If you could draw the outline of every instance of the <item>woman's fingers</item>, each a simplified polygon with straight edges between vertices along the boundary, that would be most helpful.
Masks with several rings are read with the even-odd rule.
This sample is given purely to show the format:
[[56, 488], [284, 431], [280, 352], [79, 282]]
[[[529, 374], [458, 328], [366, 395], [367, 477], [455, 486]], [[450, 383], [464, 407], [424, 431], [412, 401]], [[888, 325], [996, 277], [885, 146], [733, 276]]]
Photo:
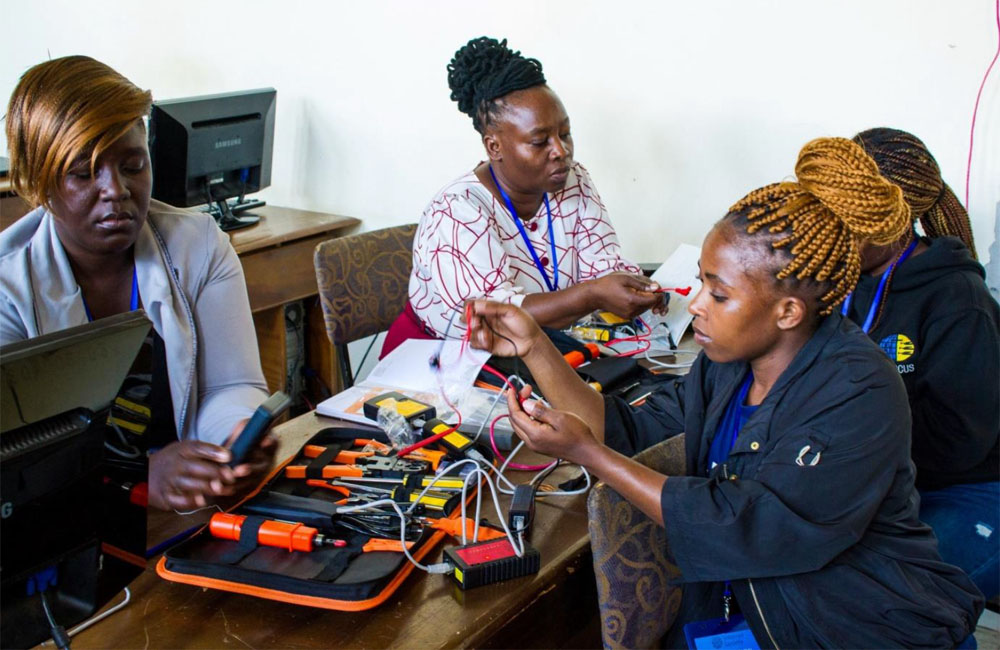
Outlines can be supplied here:
[[625, 286], [640, 292], [655, 292], [660, 286], [656, 283], [643, 276], [629, 274], [625, 276]]

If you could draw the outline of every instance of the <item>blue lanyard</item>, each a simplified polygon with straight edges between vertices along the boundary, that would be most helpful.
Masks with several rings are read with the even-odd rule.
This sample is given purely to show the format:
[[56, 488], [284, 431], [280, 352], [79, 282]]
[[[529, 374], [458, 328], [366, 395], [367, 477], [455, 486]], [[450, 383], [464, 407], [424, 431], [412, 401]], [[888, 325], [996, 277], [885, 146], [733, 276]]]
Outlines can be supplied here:
[[553, 267], [553, 278], [551, 283], [545, 269], [533, 246], [508, 194], [504, 191], [495, 174], [491, 165], [489, 165], [490, 172], [494, 182], [506, 204], [525, 244], [533, 259], [535, 265], [541, 274], [549, 290], [554, 291], [558, 290], [559, 276], [559, 271], [554, 238], [552, 215], [547, 193], [543, 193], [543, 199], [546, 209]]
[[[134, 267], [133, 272], [130, 303], [130, 311], [136, 311], [139, 307], [139, 297], [137, 281], [137, 275]], [[85, 300], [83, 300], [81, 295], [86, 315], [89, 323], [94, 320], [93, 316], [88, 307]]]
[[[905, 250], [890, 266], [882, 275], [881, 277], [864, 323], [862, 329], [865, 334], [869, 333], [872, 327], [882, 297], [887, 287], [889, 278], [896, 267], [907, 259], [915, 248], [919, 240], [915, 238]], [[841, 311], [842, 315], [846, 317], [849, 311], [853, 296], [853, 290], [845, 299]]]

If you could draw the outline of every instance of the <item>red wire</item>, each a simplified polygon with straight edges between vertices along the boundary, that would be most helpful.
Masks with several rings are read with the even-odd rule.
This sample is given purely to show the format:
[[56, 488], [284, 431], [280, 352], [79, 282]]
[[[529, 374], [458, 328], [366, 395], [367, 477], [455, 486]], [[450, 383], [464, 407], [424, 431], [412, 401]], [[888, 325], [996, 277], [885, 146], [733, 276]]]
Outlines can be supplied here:
[[[462, 417], [461, 413], [449, 400], [443, 388], [441, 388], [440, 392], [443, 399], [447, 405], [455, 414], [458, 420], [456, 424], [441, 432], [417, 442], [399, 451], [398, 456], [404, 456], [414, 451], [433, 443], [458, 430], [462, 423]], [[462, 337], [459, 356], [462, 356], [471, 337], [470, 329], [467, 326], [465, 332]], [[467, 324], [471, 311], [472, 304], [467, 302], [464, 308]], [[437, 361], [440, 363], [440, 356]], [[439, 366], [438, 372], [441, 371]]]
[[449, 400], [443, 388], [441, 388], [440, 393], [447, 406], [456, 414], [457, 420], [456, 424], [443, 431], [411, 445], [399, 451], [397, 455], [401, 457], [435, 442], [452, 433], [458, 430], [462, 423], [462, 417], [461, 413]]
[[650, 336], [651, 338], [652, 330], [642, 318], [637, 318], [638, 322], [640, 322], [646, 333], [628, 337], [624, 337], [611, 340], [605, 344], [609, 346], [620, 343], [630, 342], [645, 343], [644, 347], [637, 348], [636, 350], [616, 354], [617, 357], [628, 357], [640, 354], [650, 349], [651, 345]]
[[471, 339], [471, 330], [468, 325], [471, 316], [472, 304], [471, 302], [466, 302], [464, 309], [464, 315], [466, 323], [466, 328], [461, 340], [460, 351], [460, 357], [463, 355]]
[[[504, 385], [514, 391], [514, 389], [512, 385], [509, 381], [507, 377], [494, 368], [488, 364], [484, 364], [482, 369], [499, 378], [504, 384]], [[517, 394], [519, 402], [521, 401], [519, 395], [515, 390], [515, 394]]]
[[997, 0], [995, 8], [998, 38], [997, 51], [994, 56], [985, 73], [976, 96], [970, 131], [970, 138], [967, 168], [965, 194], [965, 207], [968, 212], [969, 209], [969, 194], [972, 158], [973, 154], [974, 132], [976, 120], [980, 99], [986, 82], [990, 74], [1000, 55], [1000, 0]]
[[457, 414], [458, 422], [444, 431], [417, 442], [399, 451], [397, 455], [400, 457], [404, 456], [435, 442], [452, 433], [458, 430], [462, 423], [462, 417], [459, 411], [449, 404], [449, 407]]
[[[496, 446], [495, 439], [495, 426], [498, 421], [510, 415], [502, 414], [494, 418], [489, 427], [490, 438], [490, 443], [496, 457], [500, 460], [501, 464], [505, 463], [506, 459]], [[497, 377], [503, 381], [506, 388], [514, 392], [519, 402], [524, 403], [520, 395], [515, 389], [507, 377], [487, 364], [484, 364], [483, 369]], [[524, 465], [516, 463], [509, 463], [508, 467], [515, 470], [532, 471], [539, 471], [548, 467], [550, 465]]]

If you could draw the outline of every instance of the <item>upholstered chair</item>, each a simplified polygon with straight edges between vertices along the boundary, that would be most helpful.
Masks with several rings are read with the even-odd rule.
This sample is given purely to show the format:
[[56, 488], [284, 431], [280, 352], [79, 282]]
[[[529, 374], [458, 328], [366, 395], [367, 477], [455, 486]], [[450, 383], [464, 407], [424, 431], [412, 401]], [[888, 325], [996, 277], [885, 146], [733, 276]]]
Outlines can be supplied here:
[[409, 224], [329, 240], [318, 245], [314, 254], [314, 262], [325, 325], [329, 339], [337, 351], [343, 388], [352, 386], [354, 381], [347, 347], [348, 343], [387, 330], [403, 309], [408, 297], [408, 281], [412, 266], [412, 245], [417, 225]]
[[[665, 530], [601, 481], [596, 485], [588, 499], [589, 528], [601, 618], [603, 644], [607, 648], [656, 648], [676, 617], [681, 602], [681, 588], [672, 582], [681, 575], [669, 552]], [[635, 457], [637, 461], [657, 471], [670, 475], [685, 475], [684, 434], [646, 449]]]

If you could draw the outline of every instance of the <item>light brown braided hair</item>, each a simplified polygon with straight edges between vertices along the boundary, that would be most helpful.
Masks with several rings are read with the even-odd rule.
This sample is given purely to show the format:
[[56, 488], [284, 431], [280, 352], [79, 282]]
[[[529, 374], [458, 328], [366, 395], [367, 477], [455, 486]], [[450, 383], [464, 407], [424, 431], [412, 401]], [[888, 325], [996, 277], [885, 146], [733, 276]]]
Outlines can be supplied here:
[[775, 273], [776, 280], [816, 295], [819, 303], [819, 315], [828, 315], [854, 289], [860, 274], [859, 240], [882, 245], [896, 241], [910, 224], [910, 209], [904, 200], [902, 190], [881, 176], [875, 163], [858, 144], [843, 138], [820, 138], [807, 143], [800, 152], [795, 170], [797, 181], [772, 184], [753, 191], [731, 207], [723, 222], [744, 228], [748, 235], [763, 234], [769, 238], [771, 251], [783, 255], [787, 263]]
[[905, 199], [910, 206], [913, 219], [919, 219], [925, 234], [932, 239], [942, 236], [954, 236], [961, 239], [975, 259], [976, 254], [971, 225], [968, 214], [955, 194], [943, 180], [938, 164], [923, 142], [915, 136], [902, 130], [880, 127], [861, 132], [853, 138], [873, 158], [881, 174], [901, 188]]

